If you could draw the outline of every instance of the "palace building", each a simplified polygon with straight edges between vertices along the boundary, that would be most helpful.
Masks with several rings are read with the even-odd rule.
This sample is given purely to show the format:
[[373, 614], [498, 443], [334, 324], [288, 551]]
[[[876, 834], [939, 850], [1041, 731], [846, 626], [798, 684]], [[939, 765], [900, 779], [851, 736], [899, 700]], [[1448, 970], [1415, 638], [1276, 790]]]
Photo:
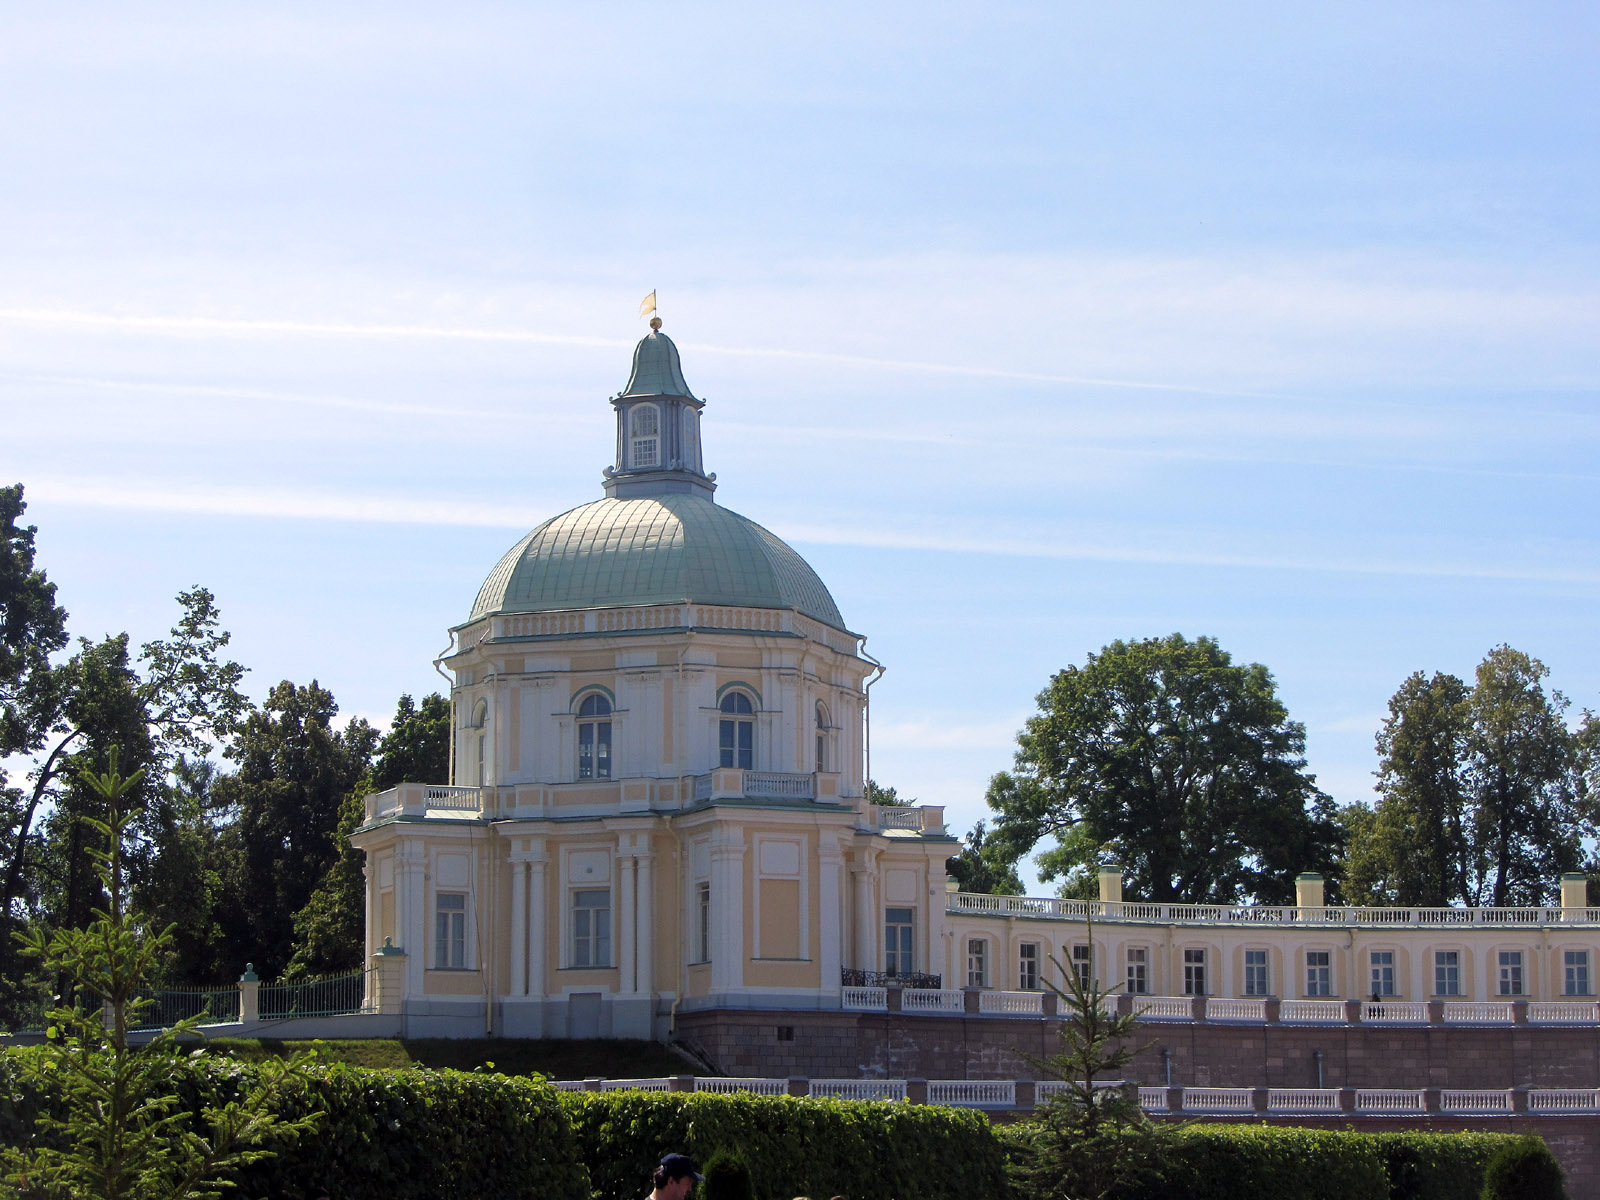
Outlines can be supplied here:
[[[617, 458], [604, 473], [603, 496], [535, 527], [488, 574], [442, 661], [453, 676], [453, 780], [407, 783], [368, 799], [365, 825], [351, 839], [367, 855], [367, 939], [383, 1013], [403, 1015], [409, 1034], [667, 1038], [690, 1032], [711, 1058], [736, 1055], [729, 1030], [762, 1030], [749, 1053], [782, 1070], [954, 1072], [1004, 1043], [1004, 1035], [918, 1038], [915, 1020], [942, 1016], [970, 1022], [1056, 1015], [1045, 982], [1059, 964], [1116, 984], [1154, 1020], [1387, 1030], [1548, 1026], [1595, 1029], [1598, 911], [1587, 907], [1582, 876], [1563, 881], [1560, 906], [1540, 909], [1354, 909], [1325, 907], [1319, 879], [1302, 875], [1294, 907], [1209, 907], [1123, 902], [1119, 875], [1103, 872], [1099, 903], [959, 894], [948, 886], [944, 860], [958, 849], [937, 807], [880, 808], [864, 797], [869, 685], [880, 670], [814, 570], [776, 535], [718, 503], [701, 455], [702, 402], [689, 390], [675, 345], [652, 321], [614, 408]], [[1218, 1076], [1247, 1061], [1221, 1049]]]

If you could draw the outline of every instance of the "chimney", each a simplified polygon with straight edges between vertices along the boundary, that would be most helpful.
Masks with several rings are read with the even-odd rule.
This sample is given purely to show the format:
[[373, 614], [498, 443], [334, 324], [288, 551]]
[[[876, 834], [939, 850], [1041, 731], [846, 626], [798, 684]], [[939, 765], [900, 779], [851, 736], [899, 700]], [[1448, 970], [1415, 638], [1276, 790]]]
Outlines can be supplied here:
[[1570, 872], [1562, 874], [1560, 883], [1561, 895], [1561, 908], [1566, 909], [1582, 909], [1588, 907], [1587, 896], [1587, 876], [1580, 872]]
[[1100, 868], [1098, 877], [1099, 887], [1099, 898], [1102, 902], [1113, 903], [1120, 903], [1123, 898], [1122, 884], [1123, 874], [1119, 867], [1112, 865], [1105, 865]]
[[1319, 909], [1325, 907], [1325, 894], [1323, 877], [1319, 873], [1303, 872], [1296, 879], [1296, 904], [1298, 908], [1305, 908]]

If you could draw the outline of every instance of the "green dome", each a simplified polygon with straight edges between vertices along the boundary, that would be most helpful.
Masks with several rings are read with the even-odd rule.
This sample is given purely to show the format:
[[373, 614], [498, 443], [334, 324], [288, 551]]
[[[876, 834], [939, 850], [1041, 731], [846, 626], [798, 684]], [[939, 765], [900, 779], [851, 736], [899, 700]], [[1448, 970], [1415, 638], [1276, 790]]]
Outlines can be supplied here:
[[506, 554], [481, 587], [469, 621], [493, 614], [643, 605], [685, 601], [747, 607], [793, 609], [840, 630], [847, 628], [826, 586], [799, 554], [768, 530], [707, 498], [689, 493], [626, 499], [604, 498], [568, 511], [538, 526]]

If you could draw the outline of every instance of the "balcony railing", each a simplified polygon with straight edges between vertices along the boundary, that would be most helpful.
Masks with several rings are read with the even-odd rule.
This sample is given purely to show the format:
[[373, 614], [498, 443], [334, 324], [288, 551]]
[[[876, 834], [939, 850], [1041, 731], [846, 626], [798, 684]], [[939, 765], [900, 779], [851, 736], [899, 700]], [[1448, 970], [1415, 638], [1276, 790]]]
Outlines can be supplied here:
[[1536, 928], [1542, 925], [1600, 925], [1600, 908], [1394, 908], [1194, 905], [1115, 901], [1088, 901], [1047, 897], [1022, 897], [956, 892], [947, 894], [946, 909], [950, 914], [1014, 916], [1071, 920], [1097, 919], [1122, 923], [1207, 925], [1212, 926], [1298, 926], [1460, 928]]

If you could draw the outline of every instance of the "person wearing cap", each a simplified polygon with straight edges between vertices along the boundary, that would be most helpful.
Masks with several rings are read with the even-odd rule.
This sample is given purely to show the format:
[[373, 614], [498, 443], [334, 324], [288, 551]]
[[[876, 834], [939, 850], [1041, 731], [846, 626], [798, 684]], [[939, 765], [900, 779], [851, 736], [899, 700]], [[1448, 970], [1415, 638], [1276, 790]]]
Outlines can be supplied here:
[[669, 1153], [662, 1158], [652, 1177], [653, 1190], [647, 1200], [685, 1200], [695, 1184], [703, 1179], [688, 1156], [678, 1153]]

